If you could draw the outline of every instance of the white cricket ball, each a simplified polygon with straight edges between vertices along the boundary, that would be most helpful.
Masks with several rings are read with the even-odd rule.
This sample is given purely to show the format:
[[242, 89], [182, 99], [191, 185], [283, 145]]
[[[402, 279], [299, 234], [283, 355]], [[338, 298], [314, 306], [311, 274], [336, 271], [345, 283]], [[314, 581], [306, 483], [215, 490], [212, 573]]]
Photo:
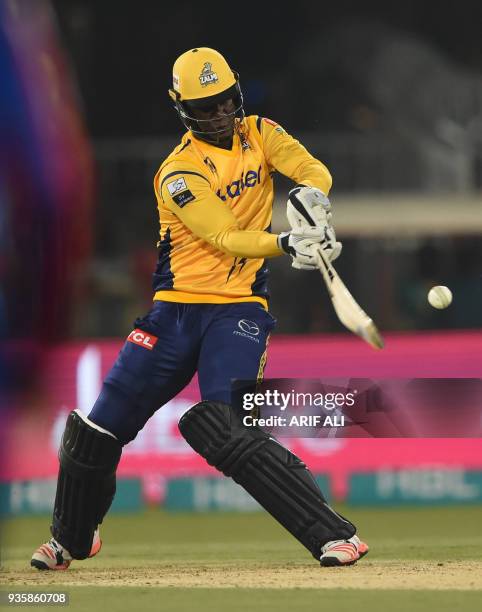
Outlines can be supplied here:
[[430, 289], [428, 296], [428, 301], [433, 308], [440, 309], [445, 309], [451, 304], [452, 300], [452, 292], [448, 287], [444, 286], [435, 286]]

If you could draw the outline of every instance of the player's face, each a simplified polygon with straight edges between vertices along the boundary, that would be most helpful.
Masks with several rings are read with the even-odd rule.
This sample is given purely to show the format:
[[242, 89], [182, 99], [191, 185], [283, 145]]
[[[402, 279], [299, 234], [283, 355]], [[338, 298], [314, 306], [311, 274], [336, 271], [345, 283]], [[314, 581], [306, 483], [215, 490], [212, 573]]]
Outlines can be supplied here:
[[230, 140], [233, 136], [235, 112], [236, 108], [233, 100], [231, 98], [218, 103], [209, 108], [203, 109], [192, 109], [192, 116], [197, 119], [200, 119], [199, 126], [200, 130], [204, 132], [216, 132], [217, 140], [222, 143]]

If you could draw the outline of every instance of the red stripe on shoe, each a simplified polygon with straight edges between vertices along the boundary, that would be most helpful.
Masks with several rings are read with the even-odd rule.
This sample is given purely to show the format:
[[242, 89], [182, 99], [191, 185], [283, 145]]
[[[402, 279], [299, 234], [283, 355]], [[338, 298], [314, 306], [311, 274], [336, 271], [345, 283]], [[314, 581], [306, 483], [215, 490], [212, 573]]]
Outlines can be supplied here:
[[49, 556], [54, 560], [56, 560], [56, 554], [47, 546], [45, 546], [46, 551]]
[[357, 550], [355, 546], [351, 545], [337, 545], [328, 549], [326, 552], [335, 551], [357, 552]]
[[47, 545], [42, 545], [37, 551], [52, 559], [56, 559], [56, 557]]

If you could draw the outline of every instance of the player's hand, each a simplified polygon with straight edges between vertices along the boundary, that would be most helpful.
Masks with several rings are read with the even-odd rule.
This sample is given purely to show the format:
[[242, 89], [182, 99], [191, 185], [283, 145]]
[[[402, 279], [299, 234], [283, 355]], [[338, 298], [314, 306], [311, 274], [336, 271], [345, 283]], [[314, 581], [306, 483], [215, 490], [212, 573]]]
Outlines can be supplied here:
[[[322, 232], [321, 247], [327, 255], [329, 260], [333, 261], [340, 255], [342, 248], [342, 244], [336, 240], [335, 230], [331, 224], [332, 215], [331, 210], [331, 203], [325, 194], [320, 190], [316, 188], [299, 185], [289, 192], [289, 198], [287, 204], [287, 217], [294, 232], [311, 227], [319, 228]], [[301, 262], [293, 261], [293, 267], [307, 269], [306, 267], [297, 264]]]
[[304, 227], [294, 231], [281, 233], [278, 237], [278, 246], [286, 253], [292, 256], [292, 266], [298, 269], [309, 269], [307, 270], [317, 269], [317, 259], [316, 254], [319, 247], [323, 248], [324, 232], [321, 228], [309, 227]]

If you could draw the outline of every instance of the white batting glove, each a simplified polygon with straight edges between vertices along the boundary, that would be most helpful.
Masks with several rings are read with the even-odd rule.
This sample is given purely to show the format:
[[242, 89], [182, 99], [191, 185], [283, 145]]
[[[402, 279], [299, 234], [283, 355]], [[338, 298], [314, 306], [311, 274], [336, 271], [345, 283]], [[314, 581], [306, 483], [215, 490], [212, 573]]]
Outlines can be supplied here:
[[[289, 192], [289, 198], [287, 204], [287, 217], [294, 232], [298, 231], [302, 228], [315, 227], [322, 230], [321, 248], [325, 251], [330, 261], [334, 260], [340, 255], [342, 248], [342, 244], [336, 240], [335, 231], [331, 224], [332, 213], [331, 212], [331, 203], [325, 194], [320, 190], [316, 188], [299, 185]], [[311, 269], [311, 266], [307, 268], [299, 264], [304, 262], [294, 260], [293, 267], [303, 269]]]
[[306, 227], [290, 232], [284, 232], [278, 235], [278, 244], [279, 248], [292, 257], [292, 266], [298, 269], [305, 269], [310, 270], [317, 269], [316, 248], [320, 246], [325, 233], [320, 228]]

